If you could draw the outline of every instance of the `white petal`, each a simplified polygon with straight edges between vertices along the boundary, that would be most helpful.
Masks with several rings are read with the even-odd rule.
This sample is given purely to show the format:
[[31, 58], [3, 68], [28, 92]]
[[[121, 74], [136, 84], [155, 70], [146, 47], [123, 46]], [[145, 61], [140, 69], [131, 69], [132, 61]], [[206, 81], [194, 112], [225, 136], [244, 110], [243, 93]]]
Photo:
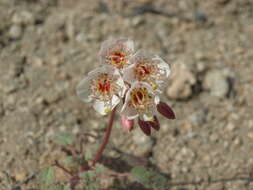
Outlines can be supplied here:
[[120, 102], [120, 98], [118, 96], [114, 95], [113, 95], [110, 106], [111, 111], [116, 105], [118, 105]]
[[127, 88], [122, 78], [121, 77], [120, 75], [116, 82], [117, 84], [118, 86], [119, 84], [120, 90], [118, 93], [120, 97], [123, 97], [124, 96], [127, 89]]
[[108, 65], [103, 65], [98, 68], [93, 70], [88, 73], [88, 77], [89, 75], [91, 79], [92, 78], [96, 76], [101, 73], [107, 73], [113, 75], [115, 70], [112, 66]]
[[136, 60], [141, 59], [149, 59], [147, 58], [151, 59], [152, 57], [149, 53], [142, 49], [138, 50], [135, 54], [134, 53], [133, 60], [136, 59]]
[[128, 52], [130, 54], [132, 54], [134, 50], [134, 42], [131, 40], [125, 38], [122, 38], [118, 39], [111, 39], [107, 40], [102, 43], [101, 48], [99, 52], [99, 54], [101, 57], [102, 62], [109, 52], [117, 50], [123, 51], [121, 50]]
[[94, 103], [93, 108], [102, 115], [106, 115], [111, 112], [114, 107], [120, 102], [120, 100], [117, 96], [113, 96], [112, 100], [111, 102], [107, 102], [96, 100]]
[[154, 101], [156, 105], [160, 102], [160, 97], [159, 96], [155, 96], [155, 97]]
[[105, 41], [104, 41], [101, 46], [99, 53], [100, 56], [104, 57], [109, 49], [110, 49], [110, 46], [115, 43], [115, 40], [113, 39], [109, 39]]
[[133, 108], [129, 106], [128, 107], [127, 101], [123, 106], [121, 112], [121, 114], [125, 117], [130, 120], [137, 118], [139, 115], [137, 111], [138, 110], [136, 110]]
[[140, 82], [136, 81], [137, 82], [134, 82], [128, 92], [129, 95], [130, 93], [130, 91], [135, 88], [139, 88], [144, 87], [148, 89], [149, 93], [154, 94], [155, 94], [152, 88], [148, 83], [144, 82]]
[[153, 59], [157, 64], [157, 65], [161, 71], [163, 73], [160, 73], [166, 77], [167, 77], [169, 76], [171, 71], [169, 65], [162, 59], [158, 56], [156, 55]]
[[133, 52], [134, 50], [134, 42], [131, 40], [128, 39], [124, 41], [125, 46], [129, 52], [130, 51]]
[[93, 99], [90, 98], [90, 77], [86, 77], [77, 85], [76, 92], [80, 99], [85, 102], [89, 102]]
[[[130, 106], [129, 107], [130, 95], [132, 90], [136, 88], [146, 87], [148, 90], [148, 92], [154, 96], [155, 95], [154, 92], [148, 83], [142, 82], [134, 82], [131, 87], [128, 91], [125, 98], [125, 104], [124, 104], [122, 109], [121, 111], [122, 115], [128, 119], [134, 119], [139, 116], [139, 115], [138, 111], [134, 108]], [[151, 111], [152, 112], [151, 114], [147, 113], [147, 114], [152, 115], [153, 113], [152, 109]], [[155, 108], [155, 104], [154, 102], [154, 106]]]
[[123, 69], [123, 80], [128, 82], [131, 83], [135, 81], [136, 80], [135, 77], [134, 70], [135, 64], [133, 64], [127, 67], [128, 68]]
[[105, 106], [105, 102], [101, 101], [98, 101], [98, 100], [94, 102], [93, 107], [94, 109], [102, 115], [104, 115], [108, 114], [109, 111], [107, 111], [107, 107]]

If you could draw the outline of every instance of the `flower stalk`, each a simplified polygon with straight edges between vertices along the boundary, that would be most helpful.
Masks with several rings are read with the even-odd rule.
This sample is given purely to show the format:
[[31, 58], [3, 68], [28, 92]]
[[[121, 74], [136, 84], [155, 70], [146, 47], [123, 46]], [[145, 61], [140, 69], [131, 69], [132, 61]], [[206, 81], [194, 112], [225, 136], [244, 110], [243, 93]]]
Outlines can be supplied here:
[[100, 160], [101, 157], [104, 150], [105, 150], [106, 146], [108, 143], [111, 133], [112, 129], [115, 116], [116, 110], [116, 106], [112, 111], [109, 121], [108, 125], [106, 129], [105, 135], [103, 141], [96, 154], [93, 160], [92, 161], [92, 166], [95, 166], [96, 162]]

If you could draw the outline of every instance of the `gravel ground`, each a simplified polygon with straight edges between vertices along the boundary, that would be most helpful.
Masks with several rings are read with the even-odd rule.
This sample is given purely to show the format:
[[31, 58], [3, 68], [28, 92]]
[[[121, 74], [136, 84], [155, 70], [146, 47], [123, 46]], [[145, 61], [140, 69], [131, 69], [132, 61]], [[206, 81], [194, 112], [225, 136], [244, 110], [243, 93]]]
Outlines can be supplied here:
[[[145, 137], [137, 127], [132, 133], [124, 132], [116, 121], [111, 141], [121, 151], [138, 156], [146, 157], [161, 172], [169, 176], [172, 190], [252, 190], [253, 158], [253, 62], [253, 0], [218, 0], [206, 1], [194, 0], [190, 1], [176, 0], [101, 1], [97, 0], [0, 0], [0, 151], [0, 190], [6, 190], [44, 167], [63, 154], [60, 149], [51, 141], [57, 133], [66, 131], [76, 134], [80, 132], [89, 132], [96, 135], [102, 135], [107, 119], [96, 114], [88, 104], [82, 104], [75, 94], [75, 86], [85, 74], [95, 67], [98, 61], [97, 53], [102, 42], [110, 37], [127, 37], [135, 41], [137, 48], [144, 48], [163, 57], [172, 66], [172, 74], [168, 81], [163, 98], [175, 109], [177, 120], [167, 121], [161, 118], [161, 131], [153, 133], [151, 138]], [[20, 187], [21, 190], [38, 190], [38, 181], [34, 179]], [[106, 189], [133, 189], [130, 183]], [[105, 153], [113, 158], [118, 156], [115, 151], [110, 150]], [[87, 144], [87, 148], [92, 147], [97, 141], [91, 138]]]

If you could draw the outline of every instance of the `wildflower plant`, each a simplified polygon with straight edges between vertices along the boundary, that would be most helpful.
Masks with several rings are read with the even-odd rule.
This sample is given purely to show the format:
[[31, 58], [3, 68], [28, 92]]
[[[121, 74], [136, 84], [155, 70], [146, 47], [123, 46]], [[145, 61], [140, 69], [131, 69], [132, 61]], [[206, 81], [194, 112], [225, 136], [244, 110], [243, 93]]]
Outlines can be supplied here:
[[[80, 82], [77, 86], [76, 91], [79, 98], [83, 101], [92, 104], [95, 111], [103, 115], [111, 115], [108, 126], [106, 129], [104, 138], [101, 145], [93, 158], [88, 158], [83, 155], [76, 155], [79, 151], [74, 151], [75, 160], [79, 159], [80, 168], [74, 173], [69, 171], [57, 162], [54, 164], [69, 174], [70, 180], [67, 186], [62, 185], [62, 189], [75, 189], [79, 183], [85, 184], [85, 189], [96, 189], [97, 185], [97, 179], [102, 176], [117, 177], [122, 177], [131, 176], [135, 178], [146, 186], [159, 189], [167, 187], [166, 180], [163, 176], [143, 167], [134, 167], [131, 172], [122, 174], [116, 173], [104, 174], [101, 170], [102, 165], [98, 163], [105, 148], [109, 140], [115, 116], [116, 110], [119, 110], [121, 125], [124, 130], [129, 131], [133, 131], [136, 122], [145, 135], [151, 135], [152, 129], [159, 131], [160, 125], [158, 118], [158, 114], [160, 114], [168, 119], [175, 119], [175, 115], [171, 107], [161, 100], [160, 96], [164, 85], [170, 74], [170, 67], [163, 59], [156, 55], [150, 54], [143, 50], [134, 51], [134, 44], [132, 40], [122, 38], [104, 41], [99, 52], [100, 62], [97, 68], [87, 74]], [[63, 145], [74, 143], [72, 136], [64, 135], [59, 138]], [[43, 173], [44, 179], [51, 178], [53, 171], [47, 168]], [[158, 184], [153, 181], [158, 179]]]
[[[99, 53], [100, 59], [100, 67], [90, 72], [77, 86], [77, 93], [81, 100], [88, 102], [92, 102], [94, 109], [102, 115], [106, 115], [112, 112], [114, 108], [118, 105], [120, 106], [120, 114], [123, 120], [127, 120], [132, 126], [136, 118], [142, 131], [147, 135], [151, 135], [151, 128], [158, 130], [160, 129], [159, 122], [156, 116], [158, 112], [169, 119], [174, 119], [175, 115], [171, 108], [165, 103], [161, 101], [159, 96], [162, 92], [162, 88], [170, 73], [170, 66], [158, 56], [150, 54], [143, 50], [140, 50], [134, 53], [134, 45], [133, 41], [126, 39], [119, 39], [115, 40], [108, 40], [103, 43]], [[123, 128], [129, 131], [133, 128], [128, 126], [127, 121], [121, 123]]]

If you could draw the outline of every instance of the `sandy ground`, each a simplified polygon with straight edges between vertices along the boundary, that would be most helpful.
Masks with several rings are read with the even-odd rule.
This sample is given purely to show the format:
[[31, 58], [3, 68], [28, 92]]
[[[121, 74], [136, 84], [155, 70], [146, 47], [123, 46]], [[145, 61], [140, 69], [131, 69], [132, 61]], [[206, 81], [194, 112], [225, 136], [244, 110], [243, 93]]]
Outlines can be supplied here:
[[[97, 55], [102, 41], [112, 37], [127, 37], [134, 40], [137, 48], [144, 48], [163, 57], [172, 66], [172, 74], [168, 81], [163, 98], [175, 109], [177, 120], [169, 121], [161, 118], [161, 131], [152, 133], [151, 139], [144, 137], [137, 125], [131, 133], [124, 132], [116, 121], [110, 142], [123, 152], [147, 158], [159, 171], [169, 176], [172, 190], [253, 190], [253, 156], [253, 42], [253, 0], [214, 0], [210, 1], [158, 0], [121, 1], [77, 0], [0, 0], [0, 190], [6, 190], [49, 164], [62, 150], [51, 141], [56, 134], [67, 131], [74, 134], [85, 132], [102, 135], [107, 119], [96, 114], [89, 104], [81, 103], [75, 93], [75, 87], [84, 75], [95, 67], [99, 60]], [[123, 182], [117, 185], [113, 184], [106, 189], [145, 189], [140, 186], [133, 188], [131, 182]], [[37, 179], [33, 179], [23, 185], [19, 189], [26, 190], [39, 189]], [[109, 149], [106, 154], [112, 158], [118, 158], [117, 152]], [[98, 141], [90, 138], [85, 147], [90, 148]], [[144, 5], [152, 2], [152, 6]], [[120, 170], [120, 166], [115, 167]]]

